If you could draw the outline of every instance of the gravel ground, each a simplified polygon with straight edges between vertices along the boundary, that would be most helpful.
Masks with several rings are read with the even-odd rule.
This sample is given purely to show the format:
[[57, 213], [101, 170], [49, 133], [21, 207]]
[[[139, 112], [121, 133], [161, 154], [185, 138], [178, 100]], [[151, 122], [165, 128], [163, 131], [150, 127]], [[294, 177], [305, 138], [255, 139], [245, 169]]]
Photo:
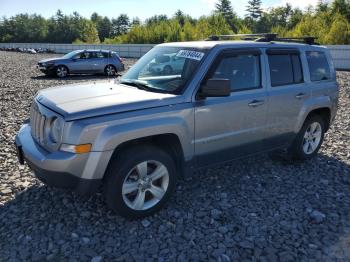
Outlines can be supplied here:
[[[51, 86], [104, 78], [93, 76], [75, 76], [65, 80], [43, 77], [34, 67], [39, 59], [52, 56], [46, 54], [34, 55], [0, 52], [1, 131], [0, 136], [0, 261], [42, 260], [65, 261], [131, 261], [135, 260], [182, 261], [190, 260], [243, 261], [350, 261], [350, 77], [350, 73], [338, 72], [338, 78], [341, 88], [340, 110], [336, 121], [326, 136], [325, 142], [318, 157], [310, 162], [293, 164], [267, 156], [261, 156], [233, 162], [197, 172], [179, 183], [176, 194], [166, 209], [152, 217], [139, 221], [128, 221], [107, 211], [100, 194], [86, 201], [70, 193], [45, 186], [32, 176], [30, 169], [18, 165], [13, 146], [14, 137], [24, 119], [28, 117], [30, 103], [36, 90]], [[135, 62], [127, 59], [128, 64]]]

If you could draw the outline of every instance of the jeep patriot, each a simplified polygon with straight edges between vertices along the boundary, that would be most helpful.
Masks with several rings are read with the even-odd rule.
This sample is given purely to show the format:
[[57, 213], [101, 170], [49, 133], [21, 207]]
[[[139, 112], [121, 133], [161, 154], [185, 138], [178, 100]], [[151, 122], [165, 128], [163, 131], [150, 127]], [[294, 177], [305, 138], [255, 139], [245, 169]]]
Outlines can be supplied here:
[[292, 159], [307, 160], [315, 156], [321, 147], [325, 134], [334, 120], [337, 110], [339, 89], [336, 80], [336, 74], [329, 51], [325, 48], [312, 43], [299, 43], [261, 38], [254, 41], [204, 41], [162, 44], [155, 47], [140, 59], [119, 81], [99, 82], [76, 84], [42, 90], [35, 97], [31, 107], [30, 120], [25, 122], [16, 137], [16, 144], [20, 164], [26, 162], [40, 180], [49, 185], [73, 190], [82, 195], [90, 195], [102, 188], [108, 207], [127, 218], [145, 217], [159, 210], [169, 199], [175, 188], [177, 179], [196, 168], [260, 153], [283, 149]]

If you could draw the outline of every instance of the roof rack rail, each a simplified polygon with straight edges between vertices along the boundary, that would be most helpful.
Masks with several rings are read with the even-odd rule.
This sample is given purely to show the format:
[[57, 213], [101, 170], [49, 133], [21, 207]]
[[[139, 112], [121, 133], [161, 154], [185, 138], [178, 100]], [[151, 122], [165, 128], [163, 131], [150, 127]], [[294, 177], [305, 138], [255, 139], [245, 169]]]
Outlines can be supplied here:
[[317, 45], [319, 44], [314, 41], [318, 38], [317, 37], [307, 36], [303, 37], [299, 37], [283, 38], [278, 38], [278, 41], [286, 42], [290, 42], [303, 43], [311, 45]]
[[213, 35], [208, 38], [207, 41], [215, 41], [232, 39], [237, 38], [247, 41], [266, 42], [270, 42], [277, 41], [284, 42], [303, 43], [311, 45], [319, 45], [314, 41], [318, 38], [312, 36], [298, 37], [284, 38], [280, 38], [279, 39], [278, 34], [272, 33], [263, 33], [259, 34], [243, 34], [221, 35]]

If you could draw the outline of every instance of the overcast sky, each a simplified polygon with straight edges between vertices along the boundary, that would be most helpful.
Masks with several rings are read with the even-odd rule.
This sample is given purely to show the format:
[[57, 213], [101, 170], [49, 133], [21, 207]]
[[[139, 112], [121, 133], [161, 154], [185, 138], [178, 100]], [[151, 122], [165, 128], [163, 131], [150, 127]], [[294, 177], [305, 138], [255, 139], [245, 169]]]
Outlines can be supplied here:
[[[94, 11], [102, 15], [110, 17], [116, 17], [121, 13], [125, 13], [132, 17], [137, 17], [144, 19], [156, 14], [165, 14], [169, 16], [173, 15], [176, 10], [180, 9], [186, 13], [194, 17], [198, 17], [202, 15], [208, 15], [213, 10], [216, 0], [177, 0], [173, 1], [159, 0], [61, 0], [57, 1], [51, 0], [0, 0], [0, 17], [4, 16], [8, 17], [20, 13], [36, 13], [44, 16], [49, 17], [56, 13], [57, 9], [61, 9], [66, 15], [75, 11], [88, 18]], [[266, 8], [276, 6], [290, 2], [293, 6], [298, 7], [303, 9], [309, 5], [315, 5], [318, 0], [263, 0], [263, 6]], [[241, 16], [244, 16], [247, 0], [235, 0], [231, 1], [235, 11]]]

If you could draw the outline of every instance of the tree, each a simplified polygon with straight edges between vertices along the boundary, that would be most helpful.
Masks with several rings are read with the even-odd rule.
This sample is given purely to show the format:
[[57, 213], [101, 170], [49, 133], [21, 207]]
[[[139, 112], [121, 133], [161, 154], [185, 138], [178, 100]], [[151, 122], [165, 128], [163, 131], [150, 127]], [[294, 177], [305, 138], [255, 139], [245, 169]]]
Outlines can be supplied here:
[[350, 21], [350, 0], [334, 0], [332, 3], [332, 10], [333, 14], [337, 14], [338, 13], [346, 17], [347, 20]]
[[318, 0], [317, 6], [316, 7], [316, 11], [317, 13], [321, 12], [325, 12], [328, 11], [329, 6], [328, 2], [327, 2], [324, 0]]
[[233, 8], [230, 1], [228, 0], [219, 0], [215, 5], [215, 13], [220, 14], [224, 17], [226, 21], [230, 26], [232, 30], [237, 31], [237, 26], [235, 25], [237, 22], [237, 16], [233, 10]]
[[350, 27], [348, 22], [346, 18], [340, 14], [336, 14], [336, 15], [331, 26], [329, 31], [324, 41], [328, 44], [334, 44], [338, 45], [345, 44], [349, 44], [350, 42]]
[[135, 17], [132, 19], [131, 26], [132, 27], [133, 27], [141, 25], [141, 21], [139, 17]]
[[111, 35], [114, 36], [119, 36], [127, 33], [130, 27], [130, 20], [127, 14], [122, 14], [116, 19], [112, 19], [112, 30]]
[[99, 37], [98, 36], [98, 32], [94, 23], [88, 20], [85, 20], [84, 23], [80, 40], [85, 43], [92, 44], [96, 44], [100, 43]]
[[249, 0], [248, 3], [246, 11], [248, 12], [247, 18], [248, 17], [252, 19], [252, 20], [256, 20], [260, 19], [260, 18], [262, 14], [262, 9], [261, 4], [262, 6], [262, 1], [260, 0]]
[[179, 11], [178, 9], [174, 15], [174, 18], [180, 23], [181, 27], [183, 27], [185, 23], [185, 19], [186, 19], [185, 15], [179, 8]]

